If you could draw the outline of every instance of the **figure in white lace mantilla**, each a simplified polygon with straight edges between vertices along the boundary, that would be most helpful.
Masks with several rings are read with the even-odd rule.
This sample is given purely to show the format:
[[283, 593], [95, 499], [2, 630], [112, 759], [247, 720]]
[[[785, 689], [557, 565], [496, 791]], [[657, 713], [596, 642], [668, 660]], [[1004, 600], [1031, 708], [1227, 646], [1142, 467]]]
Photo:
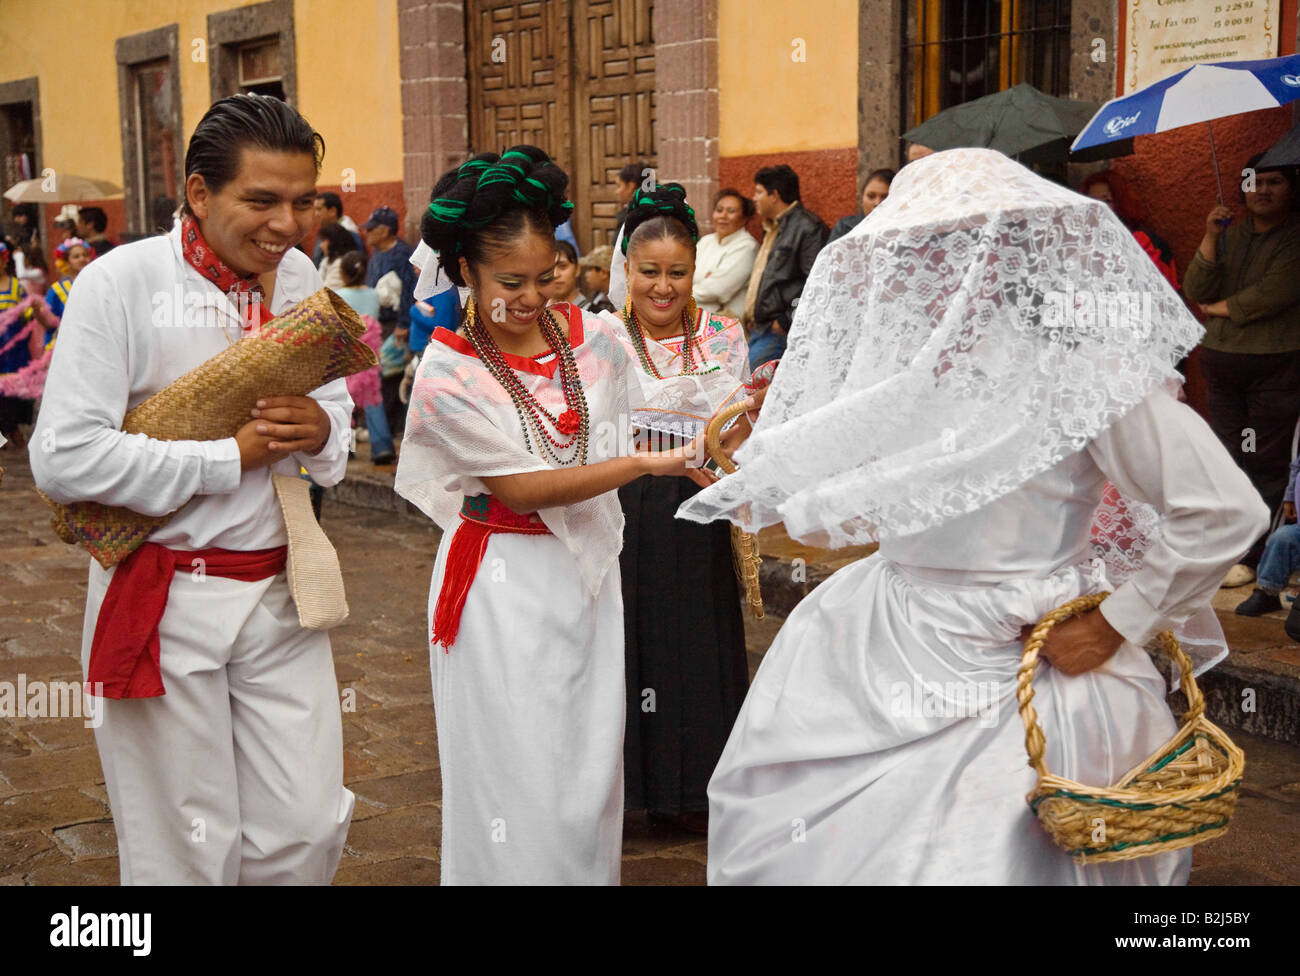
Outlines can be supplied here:
[[[711, 883], [1178, 884], [1188, 879], [1190, 848], [1117, 863], [1078, 865], [1048, 838], [1025, 802], [1036, 776], [1028, 765], [1015, 694], [1023, 631], [1053, 609], [1083, 594], [1114, 590], [1101, 606], [1052, 630], [1034, 684], [1051, 770], [1083, 784], [1110, 785], [1169, 739], [1176, 729], [1161, 676], [1142, 648], [1157, 631], [1183, 626], [1204, 609], [1223, 575], [1268, 521], [1264, 504], [1204, 422], [1171, 394], [1176, 364], [1203, 331], [1125, 227], [1105, 205], [1065, 190], [989, 149], [935, 153], [904, 168], [871, 218], [820, 253], [795, 316], [788, 348], [750, 438], [734, 455], [740, 470], [694, 496], [678, 513], [695, 520], [729, 519], [751, 531], [780, 521], [800, 541], [836, 546], [879, 540], [879, 552], [839, 571], [798, 604], [768, 651], [710, 783], [709, 879]], [[1199, 672], [1220, 656], [1212, 641], [1192, 656]], [[1125, 567], [1127, 579], [1108, 578], [1109, 567]], [[1114, 531], [1120, 523], [1140, 525], [1142, 533]]]

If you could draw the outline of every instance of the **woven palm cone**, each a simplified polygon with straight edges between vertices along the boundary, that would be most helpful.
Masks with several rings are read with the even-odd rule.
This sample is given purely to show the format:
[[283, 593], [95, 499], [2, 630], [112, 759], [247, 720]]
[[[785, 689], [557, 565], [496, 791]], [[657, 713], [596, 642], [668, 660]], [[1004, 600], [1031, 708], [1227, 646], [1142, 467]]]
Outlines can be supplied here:
[[[759, 578], [761, 559], [757, 537], [743, 531], [739, 526], [731, 525], [733, 561], [737, 577], [744, 589], [747, 606], [755, 619], [764, 619], [764, 610]], [[721, 448], [720, 440], [723, 429], [728, 422], [745, 411], [744, 401], [723, 409], [711, 419], [706, 429], [706, 446], [711, 456], [723, 471], [728, 474], [735, 472], [737, 467]]]
[[[305, 395], [327, 383], [377, 365], [373, 351], [361, 340], [365, 325], [346, 302], [324, 287], [225, 350], [179, 378], [125, 414], [122, 430], [162, 440], [215, 440], [231, 437], [249, 420], [257, 399], [269, 396]], [[63, 541], [82, 544], [103, 567], [110, 568], [146, 541], [149, 535], [176, 515], [151, 516], [94, 502], [56, 503], [42, 493], [42, 497], [53, 509], [52, 527]]]
[[1129, 860], [1187, 847], [1226, 833], [1244, 771], [1245, 756], [1223, 731], [1204, 717], [1205, 701], [1193, 675], [1192, 664], [1170, 631], [1159, 634], [1160, 643], [1181, 671], [1181, 686], [1189, 705], [1179, 730], [1168, 742], [1109, 787], [1087, 786], [1049, 773], [1044, 760], [1045, 739], [1034, 708], [1032, 680], [1040, 652], [1053, 626], [1062, 621], [1097, 607], [1108, 593], [1082, 596], [1047, 614], [1036, 626], [1026, 644], [1018, 674], [1019, 709], [1026, 731], [1026, 750], [1039, 779], [1027, 800], [1049, 835], [1079, 863]]

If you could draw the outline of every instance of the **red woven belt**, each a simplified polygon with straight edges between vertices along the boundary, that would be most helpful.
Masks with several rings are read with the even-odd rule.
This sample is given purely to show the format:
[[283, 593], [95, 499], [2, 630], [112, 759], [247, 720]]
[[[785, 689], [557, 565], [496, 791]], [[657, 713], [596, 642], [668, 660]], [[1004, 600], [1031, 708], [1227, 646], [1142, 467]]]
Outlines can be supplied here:
[[465, 496], [460, 515], [462, 521], [455, 531], [448, 552], [443, 581], [435, 607], [431, 638], [433, 645], [442, 644], [448, 652], [457, 638], [460, 620], [469, 591], [476, 577], [491, 535], [497, 533], [534, 534], [552, 534], [537, 513], [517, 514], [490, 495]]
[[252, 582], [276, 576], [286, 568], [287, 546], [245, 552], [214, 548], [189, 551], [173, 550], [147, 542], [127, 556], [117, 567], [98, 612], [86, 680], [95, 695], [115, 699], [156, 697], [165, 694], [160, 667], [159, 624], [167, 605], [172, 576], [177, 571], [199, 566], [206, 575]]

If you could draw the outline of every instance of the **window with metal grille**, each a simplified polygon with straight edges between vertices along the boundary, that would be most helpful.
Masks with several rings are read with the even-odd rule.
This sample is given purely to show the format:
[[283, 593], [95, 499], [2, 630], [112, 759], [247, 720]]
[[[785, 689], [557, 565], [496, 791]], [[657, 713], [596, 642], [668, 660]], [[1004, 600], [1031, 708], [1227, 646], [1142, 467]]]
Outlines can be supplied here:
[[1051, 95], [1068, 96], [1070, 0], [903, 0], [905, 28], [902, 39], [902, 60], [905, 89], [902, 101], [902, 131], [918, 125], [940, 110], [1026, 82]]

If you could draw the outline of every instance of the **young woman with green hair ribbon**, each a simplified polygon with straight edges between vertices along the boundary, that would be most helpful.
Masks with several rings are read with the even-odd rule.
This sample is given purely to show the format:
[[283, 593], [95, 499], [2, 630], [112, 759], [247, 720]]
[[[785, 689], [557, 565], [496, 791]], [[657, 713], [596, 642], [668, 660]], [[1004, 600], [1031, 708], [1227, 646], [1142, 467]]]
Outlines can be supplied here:
[[605, 322], [568, 304], [547, 307], [555, 287], [555, 227], [569, 215], [565, 174], [536, 147], [518, 146], [502, 155], [480, 154], [438, 180], [421, 232], [451, 282], [471, 289], [459, 331], [435, 330], [415, 380], [395, 488], [443, 527], [430, 593], [430, 659], [442, 781], [442, 883], [619, 883], [623, 802], [622, 739], [624, 720], [623, 621], [617, 559], [623, 533], [616, 488], [643, 475], [685, 475], [689, 451], [633, 454], [624, 429], [636, 391], [633, 364]]

